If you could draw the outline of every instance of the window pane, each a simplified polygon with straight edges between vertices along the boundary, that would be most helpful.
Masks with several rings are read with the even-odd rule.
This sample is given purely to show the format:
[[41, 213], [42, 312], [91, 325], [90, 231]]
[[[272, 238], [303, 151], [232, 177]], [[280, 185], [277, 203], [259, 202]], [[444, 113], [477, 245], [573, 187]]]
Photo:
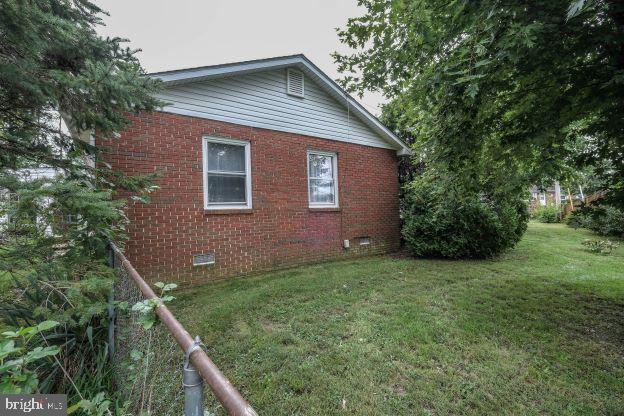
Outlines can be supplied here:
[[329, 156], [313, 154], [309, 154], [309, 178], [314, 178], [333, 179], [333, 157]]
[[245, 195], [245, 176], [230, 176], [214, 174], [208, 174], [208, 203], [239, 203], [243, 204], [246, 202]]
[[245, 172], [245, 146], [208, 142], [208, 171], [215, 171], [238, 172]]
[[310, 179], [310, 203], [321, 203], [334, 204], [334, 185], [333, 180], [314, 179]]

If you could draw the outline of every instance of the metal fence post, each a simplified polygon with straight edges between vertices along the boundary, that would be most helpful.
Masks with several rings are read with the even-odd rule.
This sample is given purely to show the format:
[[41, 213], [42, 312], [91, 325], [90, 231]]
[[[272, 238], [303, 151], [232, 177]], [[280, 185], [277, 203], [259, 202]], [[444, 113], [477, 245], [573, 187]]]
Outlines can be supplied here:
[[204, 416], [203, 403], [203, 380], [201, 376], [190, 361], [190, 357], [193, 352], [198, 349], [201, 349], [201, 341], [198, 335], [185, 354], [183, 373], [183, 384], [185, 396], [185, 402], [184, 407], [185, 411], [184, 416]]
[[[258, 416], [252, 407], [242, 396], [212, 361], [201, 347], [201, 342], [199, 338], [193, 339], [168, 308], [165, 304], [161, 303], [154, 311], [185, 354], [184, 368], [190, 371], [184, 371], [183, 379], [187, 400], [187, 415], [193, 415], [202, 416], [203, 390], [193, 378], [194, 370], [198, 371], [201, 381], [207, 383], [214, 395], [220, 402], [229, 415], [236, 416]], [[111, 243], [115, 256], [116, 266], [123, 270], [123, 276], [128, 278], [140, 291], [145, 299], [159, 299], [149, 285], [140, 275], [125, 256], [115, 245]]]
[[[108, 353], [109, 359], [113, 358], [115, 351], [115, 340], [114, 336], [115, 328], [115, 320], [114, 297], [114, 288], [111, 288], [108, 301], [108, 316], [109, 320], [108, 337]], [[109, 257], [108, 262], [110, 267], [114, 269], [115, 267], [115, 252], [109, 243], [108, 249], [109, 253]]]

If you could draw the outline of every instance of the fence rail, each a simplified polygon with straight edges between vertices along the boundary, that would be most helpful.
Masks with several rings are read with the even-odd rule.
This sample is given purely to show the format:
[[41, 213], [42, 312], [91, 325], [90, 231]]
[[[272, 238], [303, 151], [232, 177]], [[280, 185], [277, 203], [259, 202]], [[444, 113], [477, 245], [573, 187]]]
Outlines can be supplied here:
[[[238, 416], [253, 416], [257, 414], [249, 404], [218, 368], [199, 345], [198, 339], [193, 339], [172, 313], [163, 303], [162, 304], [155, 309], [156, 314], [185, 355], [184, 375], [183, 380], [186, 395], [185, 414], [190, 415], [199, 414], [197, 408], [191, 409], [196, 405], [188, 401], [201, 402], [201, 393], [203, 389], [200, 385], [198, 394], [198, 382], [205, 381], [229, 415]], [[114, 267], [121, 268], [138, 288], [145, 299], [154, 299], [158, 298], [152, 289], [134, 268], [118, 247], [111, 243], [111, 248], [113, 255]], [[197, 369], [202, 380], [194, 380], [193, 373]]]

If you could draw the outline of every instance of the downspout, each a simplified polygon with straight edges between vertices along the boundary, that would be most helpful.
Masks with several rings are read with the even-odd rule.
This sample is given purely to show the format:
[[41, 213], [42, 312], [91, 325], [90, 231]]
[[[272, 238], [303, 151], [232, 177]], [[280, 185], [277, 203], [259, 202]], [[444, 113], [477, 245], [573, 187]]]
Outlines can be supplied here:
[[[349, 248], [345, 247], [344, 243], [345, 239], [343, 221], [344, 212], [343, 209], [344, 208], [341, 204], [339, 213], [340, 217], [340, 239], [344, 249], [346, 250], [350, 250], [350, 243], [348, 246]], [[347, 107], [347, 139], [350, 143], [350, 105], [348, 97], [345, 93], [344, 95]], [[336, 195], [337, 198], [340, 198], [340, 195]], [[344, 200], [343, 203], [344, 205]]]

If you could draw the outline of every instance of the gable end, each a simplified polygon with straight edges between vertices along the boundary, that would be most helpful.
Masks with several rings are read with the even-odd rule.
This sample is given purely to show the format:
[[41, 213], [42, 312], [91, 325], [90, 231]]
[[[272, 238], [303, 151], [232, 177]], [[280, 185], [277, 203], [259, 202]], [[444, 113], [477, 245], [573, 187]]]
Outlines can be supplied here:
[[399, 155], [411, 155], [409, 147], [398, 138], [303, 55], [283, 57], [151, 74], [165, 83], [165, 90], [157, 97], [169, 104], [162, 110], [168, 112], [256, 127], [307, 135], [316, 137], [396, 150]]

